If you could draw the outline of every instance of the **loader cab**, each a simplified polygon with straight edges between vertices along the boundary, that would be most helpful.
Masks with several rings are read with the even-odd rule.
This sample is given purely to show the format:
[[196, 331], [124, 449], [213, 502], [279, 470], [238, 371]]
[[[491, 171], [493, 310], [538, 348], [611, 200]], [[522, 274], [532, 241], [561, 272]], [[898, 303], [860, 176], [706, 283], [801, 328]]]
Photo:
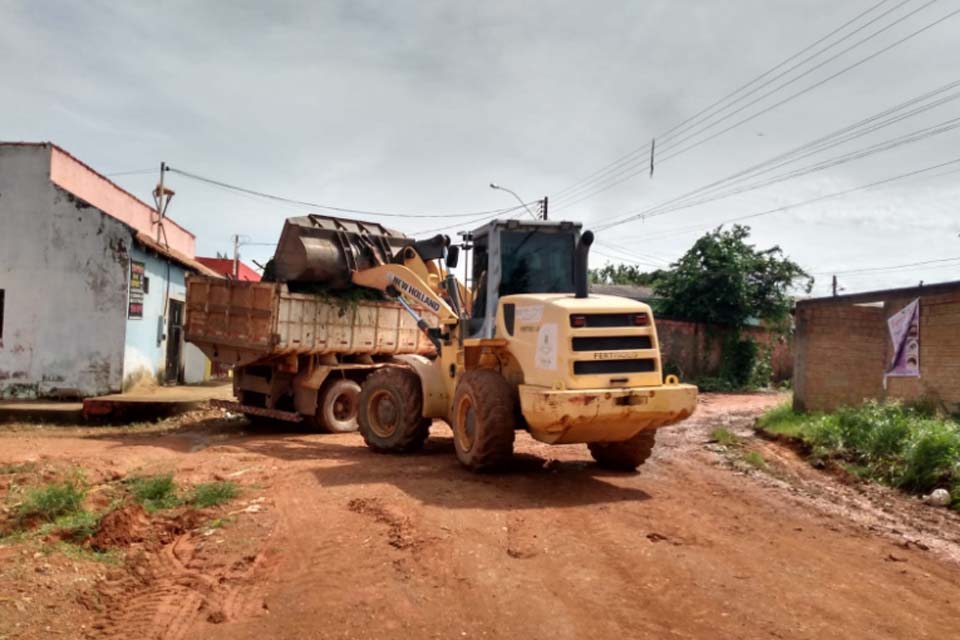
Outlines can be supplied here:
[[472, 232], [471, 289], [473, 302], [468, 333], [470, 337], [489, 338], [493, 336], [499, 298], [507, 295], [527, 293], [573, 293], [575, 289], [576, 250], [580, 238], [581, 224], [572, 222], [499, 220], [490, 223]]

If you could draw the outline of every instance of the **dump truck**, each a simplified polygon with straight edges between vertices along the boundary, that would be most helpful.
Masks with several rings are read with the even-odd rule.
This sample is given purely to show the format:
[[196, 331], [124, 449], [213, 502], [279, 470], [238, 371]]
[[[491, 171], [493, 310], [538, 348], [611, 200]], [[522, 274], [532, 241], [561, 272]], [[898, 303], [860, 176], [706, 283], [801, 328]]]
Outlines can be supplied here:
[[[663, 372], [654, 317], [649, 306], [639, 301], [588, 293], [588, 254], [594, 235], [575, 222], [496, 220], [463, 235], [461, 244], [441, 235], [419, 241], [375, 224], [314, 215], [286, 220], [276, 254], [264, 273], [269, 282], [249, 283], [192, 276], [188, 281], [186, 339], [200, 347], [213, 361], [234, 365], [235, 410], [254, 416], [302, 422], [325, 431], [359, 430], [367, 446], [375, 452], [402, 453], [421, 448], [435, 420], [445, 421], [452, 430], [455, 453], [462, 464], [475, 472], [500, 468], [511, 458], [517, 429], [549, 444], [585, 444], [600, 466], [633, 471], [652, 453], [657, 429], [686, 419], [696, 408], [697, 388]], [[471, 277], [460, 281], [455, 275], [462, 249]], [[357, 291], [369, 291], [380, 298], [358, 297]]]

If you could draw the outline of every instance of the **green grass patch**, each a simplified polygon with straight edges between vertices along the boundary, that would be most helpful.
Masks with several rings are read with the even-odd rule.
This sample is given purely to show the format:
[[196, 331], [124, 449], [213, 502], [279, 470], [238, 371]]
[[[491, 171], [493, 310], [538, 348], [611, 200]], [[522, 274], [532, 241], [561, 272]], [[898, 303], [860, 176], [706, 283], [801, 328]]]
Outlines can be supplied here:
[[58, 552], [74, 560], [93, 561], [111, 565], [118, 565], [123, 563], [124, 555], [120, 550], [107, 550], [101, 551], [69, 542], [60, 541], [51, 545], [47, 545], [43, 547], [42, 551], [49, 554], [50, 553]]
[[805, 428], [811, 416], [795, 412], [789, 403], [785, 403], [766, 413], [758, 419], [758, 426], [768, 432], [786, 436], [803, 438]]
[[69, 480], [59, 483], [54, 483], [37, 487], [27, 490], [22, 502], [17, 509], [17, 516], [20, 521], [38, 518], [52, 523], [59, 517], [69, 515], [79, 511], [86, 492], [85, 488], [76, 480]]
[[195, 486], [190, 500], [190, 504], [199, 508], [206, 508], [223, 504], [237, 497], [239, 493], [237, 485], [231, 482], [225, 481], [200, 484]]
[[762, 470], [767, 468], [767, 463], [761, 454], [755, 451], [749, 451], [743, 457], [744, 461], [755, 468]]
[[724, 446], [731, 447], [741, 445], [741, 439], [727, 429], [722, 427], [718, 427], [713, 430], [710, 435], [710, 440]]
[[102, 516], [85, 510], [79, 510], [73, 513], [59, 517], [53, 522], [40, 526], [39, 533], [45, 535], [55, 533], [65, 540], [70, 540], [76, 542], [81, 542], [93, 536], [96, 532]]
[[760, 418], [758, 425], [766, 431], [798, 438], [809, 444], [812, 458], [835, 460], [854, 474], [862, 478], [895, 486], [912, 493], [923, 494], [940, 487], [950, 490], [956, 506], [960, 506], [960, 424], [948, 417], [937, 415], [936, 406], [931, 403], [920, 402], [908, 405], [870, 401], [859, 407], [841, 409], [831, 414], [801, 414], [794, 412], [787, 406], [778, 407]]
[[184, 502], [180, 495], [172, 474], [159, 475], [133, 478], [129, 482], [130, 491], [134, 499], [143, 506], [146, 511], [151, 513], [159, 510], [175, 508]]

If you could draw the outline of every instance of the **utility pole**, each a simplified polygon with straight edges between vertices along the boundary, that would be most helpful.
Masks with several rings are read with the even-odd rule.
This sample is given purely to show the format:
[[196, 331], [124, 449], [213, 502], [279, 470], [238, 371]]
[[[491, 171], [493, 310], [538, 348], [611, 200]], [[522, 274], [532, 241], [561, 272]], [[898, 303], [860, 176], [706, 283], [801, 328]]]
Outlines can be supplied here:
[[169, 168], [163, 161], [160, 164], [160, 175], [159, 182], [153, 193], [157, 215], [157, 229], [156, 240], [159, 244], [162, 240], [166, 244], [165, 234], [163, 232], [163, 220], [170, 200], [176, 193], [165, 186], [165, 174]]
[[233, 238], [233, 275], [235, 280], [238, 279], [239, 267], [239, 235], [234, 233]]
[[832, 280], [832, 294], [835, 298], [837, 295], [837, 279], [836, 275], [833, 275]]
[[542, 203], [542, 218], [544, 221], [548, 220], [548, 206], [549, 202], [548, 200], [548, 196], [544, 196]]

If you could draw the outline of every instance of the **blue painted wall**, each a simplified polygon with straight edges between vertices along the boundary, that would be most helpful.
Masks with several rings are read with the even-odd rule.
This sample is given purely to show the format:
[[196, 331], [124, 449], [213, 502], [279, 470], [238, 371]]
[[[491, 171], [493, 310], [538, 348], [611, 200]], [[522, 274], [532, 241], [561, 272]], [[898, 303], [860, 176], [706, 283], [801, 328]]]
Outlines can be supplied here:
[[165, 299], [168, 273], [170, 282], [169, 293], [170, 299], [183, 301], [185, 297], [185, 268], [164, 259], [138, 245], [134, 245], [130, 252], [131, 260], [145, 263], [145, 276], [149, 281], [148, 292], [143, 295], [143, 315], [141, 319], [130, 318], [126, 319], [126, 337], [124, 355], [124, 389], [128, 389], [143, 378], [151, 378], [156, 382], [158, 375], [164, 373], [166, 357], [166, 341], [161, 339], [166, 332], [165, 309]]

